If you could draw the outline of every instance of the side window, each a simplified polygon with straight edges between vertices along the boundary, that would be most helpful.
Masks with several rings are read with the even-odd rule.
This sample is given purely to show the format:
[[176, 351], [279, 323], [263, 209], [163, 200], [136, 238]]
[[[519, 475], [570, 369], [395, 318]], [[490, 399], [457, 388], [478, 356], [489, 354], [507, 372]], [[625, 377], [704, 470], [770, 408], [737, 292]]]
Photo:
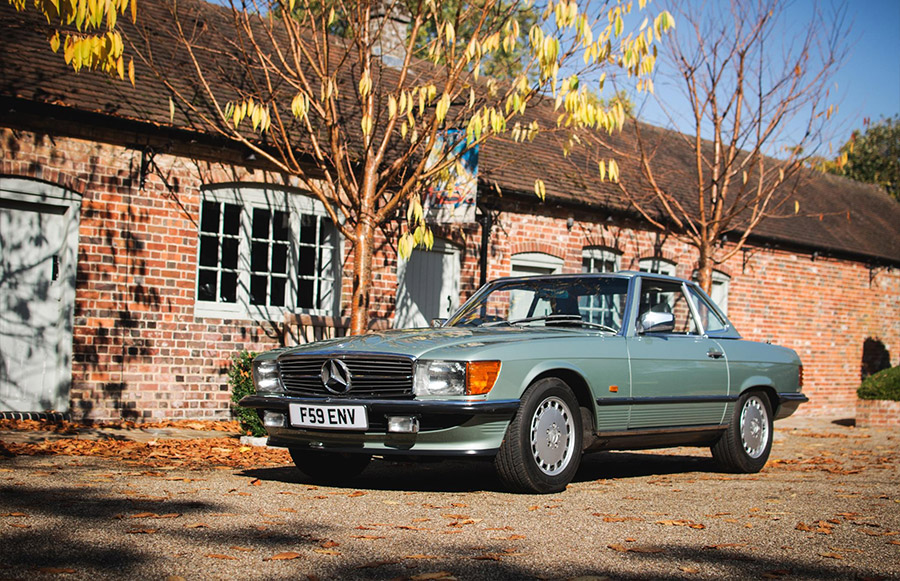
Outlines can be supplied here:
[[[689, 295], [691, 300], [695, 307], [701, 323], [706, 332], [712, 332], [725, 330], [727, 326], [725, 322], [703, 296], [697, 292], [694, 288], [689, 287]], [[691, 324], [691, 333], [698, 333], [695, 325]]]
[[673, 314], [675, 319], [673, 333], [680, 334], [696, 334], [696, 330], [687, 300], [683, 292], [681, 284], [674, 282], [644, 279], [642, 280], [638, 314], [638, 321], [647, 312], [669, 313]]
[[295, 192], [248, 186], [243, 188], [221, 188], [204, 190], [201, 206], [198, 266], [195, 313], [200, 316], [243, 318], [280, 318], [284, 312], [304, 311], [312, 314], [333, 315], [339, 307], [339, 268], [340, 244], [337, 229], [315, 200]]

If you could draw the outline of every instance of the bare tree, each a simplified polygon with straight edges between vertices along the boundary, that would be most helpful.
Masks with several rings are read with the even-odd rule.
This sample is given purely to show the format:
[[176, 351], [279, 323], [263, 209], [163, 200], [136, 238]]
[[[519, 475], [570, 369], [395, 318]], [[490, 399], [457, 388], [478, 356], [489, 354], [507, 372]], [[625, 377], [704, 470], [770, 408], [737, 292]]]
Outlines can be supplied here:
[[[170, 17], [176, 25], [171, 49], [186, 57], [187, 66], [174, 72], [165, 66], [177, 57], [160, 58], [158, 42], [154, 55], [152, 38], [161, 33], [158, 22], [145, 27], [145, 46], [137, 51], [169, 88], [174, 99], [195, 123], [249, 149], [273, 168], [298, 179], [321, 203], [351, 248], [353, 258], [352, 333], [366, 330], [375, 231], [407, 208], [407, 228], [399, 240], [400, 254], [408, 254], [416, 244], [430, 244], [431, 234], [424, 222], [420, 193], [457, 163], [459, 152], [447, 147], [440, 156], [433, 153], [446, 128], [463, 129], [466, 150], [502, 134], [523, 141], [546, 129], [586, 127], [611, 132], [621, 128], [624, 116], [587, 98], [586, 86], [578, 80], [587, 71], [619, 66], [637, 76], [649, 74], [655, 62], [653, 45], [672, 25], [671, 15], [663, 11], [639, 37], [626, 36], [623, 21], [632, 4], [614, 0], [599, 8], [574, 0], [546, 3], [529, 30], [521, 30], [516, 12], [533, 7], [528, 1], [488, 0], [469, 2], [430, 0], [247, 0], [223, 9], [186, 0], [172, 0]], [[508, 51], [524, 45], [525, 62], [513, 79], [502, 82], [480, 76], [482, 64], [502, 51]], [[559, 125], [543, 128], [526, 111], [541, 99], [559, 111]], [[545, 186], [539, 179], [534, 190], [542, 197]]]
[[[705, 290], [710, 291], [713, 269], [739, 252], [755, 228], [767, 217], [799, 209], [784, 206], [802, 183], [804, 161], [825, 142], [825, 131], [834, 109], [830, 102], [829, 86], [846, 50], [845, 6], [826, 15], [816, 7], [807, 25], [786, 27], [786, 2], [779, 0], [733, 0], [705, 3], [700, 10], [694, 3], [676, 12], [679, 29], [667, 38], [665, 56], [673, 61], [664, 71], [672, 74], [685, 97], [688, 120], [676, 119], [672, 102], [659, 104], [682, 133], [664, 135], [633, 118], [633, 148], [604, 144], [639, 167], [638, 175], [623, 176], [618, 184], [628, 203], [655, 227], [675, 233], [698, 250], [697, 278]], [[691, 151], [691, 161], [681, 168], [664, 167], [659, 147], [673, 146]], [[798, 38], [785, 38], [785, 30], [803, 31]], [[722, 245], [723, 236], [732, 244]]]

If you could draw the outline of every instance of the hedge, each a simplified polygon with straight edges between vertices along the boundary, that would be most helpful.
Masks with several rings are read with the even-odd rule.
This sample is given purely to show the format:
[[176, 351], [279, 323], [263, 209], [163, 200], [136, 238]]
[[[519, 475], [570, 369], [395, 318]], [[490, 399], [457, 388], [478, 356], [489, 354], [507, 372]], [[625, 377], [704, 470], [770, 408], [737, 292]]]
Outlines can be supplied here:
[[898, 366], [880, 371], [864, 379], [857, 391], [858, 397], [862, 399], [885, 400], [900, 401], [900, 366]]
[[[231, 386], [232, 400], [236, 405], [244, 396], [256, 394], [252, 379], [252, 360], [257, 354], [244, 350], [234, 356], [231, 367], [228, 372], [228, 382]], [[250, 435], [259, 437], [266, 435], [266, 431], [262, 424], [257, 410], [234, 405], [233, 410], [243, 430]]]

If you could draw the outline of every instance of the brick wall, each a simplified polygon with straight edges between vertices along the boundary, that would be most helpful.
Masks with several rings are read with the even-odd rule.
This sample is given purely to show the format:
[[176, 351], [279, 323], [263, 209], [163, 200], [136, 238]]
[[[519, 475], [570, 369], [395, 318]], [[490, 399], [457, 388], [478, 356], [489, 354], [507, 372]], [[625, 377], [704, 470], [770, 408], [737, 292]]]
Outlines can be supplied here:
[[[158, 154], [154, 160], [164, 176], [151, 174], [139, 190], [140, 151], [66, 138], [54, 138], [3, 129], [0, 133], [4, 149], [0, 167], [2, 175], [45, 180], [83, 195], [75, 311], [72, 411], [77, 418], [227, 418], [230, 394], [225, 375], [231, 356], [241, 349], [261, 350], [277, 346], [288, 336], [291, 343], [331, 332], [324, 329], [283, 331], [282, 321], [264, 322], [194, 317], [200, 186], [239, 182], [280, 182], [278, 176]], [[796, 349], [805, 363], [806, 392], [812, 400], [800, 412], [853, 414], [864, 340], [878, 337], [890, 352], [894, 366], [900, 362], [900, 271], [870, 271], [864, 264], [762, 247], [738, 254], [720, 269], [730, 276], [729, 315], [745, 338], [770, 341]], [[606, 216], [545, 205], [507, 202], [491, 232], [488, 279], [510, 274], [510, 257], [519, 252], [546, 252], [564, 260], [564, 272], [580, 272], [583, 247], [600, 246], [619, 252], [621, 268], [637, 270], [641, 258], [661, 257], [677, 265], [676, 275], [690, 278], [696, 262], [692, 249], [677, 239], [609, 221]], [[396, 224], [377, 234], [370, 315], [378, 326], [390, 325], [396, 299]], [[461, 250], [461, 302], [475, 290], [479, 281], [480, 226], [470, 225], [438, 229], [435, 234], [456, 244]], [[352, 284], [351, 255], [344, 263], [343, 292], [345, 311]]]

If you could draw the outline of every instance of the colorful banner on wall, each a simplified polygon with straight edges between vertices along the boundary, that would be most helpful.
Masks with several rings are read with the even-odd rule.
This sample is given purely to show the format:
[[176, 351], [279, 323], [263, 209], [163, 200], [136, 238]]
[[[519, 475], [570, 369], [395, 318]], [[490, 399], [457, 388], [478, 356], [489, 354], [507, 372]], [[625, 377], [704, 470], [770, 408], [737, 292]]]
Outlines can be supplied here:
[[464, 130], [448, 130], [439, 136], [429, 156], [428, 165], [432, 167], [446, 157], [458, 157], [458, 163], [451, 165], [445, 179], [437, 181], [429, 187], [424, 200], [425, 220], [430, 223], [466, 223], [475, 221], [477, 187], [478, 145], [466, 151], [466, 135]]

